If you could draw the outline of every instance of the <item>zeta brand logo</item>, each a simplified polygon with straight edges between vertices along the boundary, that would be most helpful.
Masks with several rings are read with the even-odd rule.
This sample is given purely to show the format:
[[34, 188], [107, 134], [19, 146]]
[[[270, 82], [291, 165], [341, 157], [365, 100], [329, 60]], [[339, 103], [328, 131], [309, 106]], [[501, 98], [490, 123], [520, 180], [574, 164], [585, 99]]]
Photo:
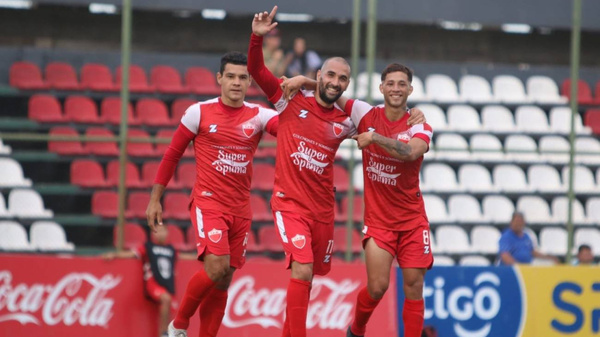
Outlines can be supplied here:
[[301, 111], [300, 109], [299, 117], [302, 118], [306, 119], [307, 118], [307, 114], [310, 112], [307, 110], [302, 109]]
[[369, 127], [367, 128], [368, 132], [374, 132], [376, 129], [373, 127]]
[[213, 124], [209, 125], [209, 133], [216, 133], [217, 131], [217, 124]]

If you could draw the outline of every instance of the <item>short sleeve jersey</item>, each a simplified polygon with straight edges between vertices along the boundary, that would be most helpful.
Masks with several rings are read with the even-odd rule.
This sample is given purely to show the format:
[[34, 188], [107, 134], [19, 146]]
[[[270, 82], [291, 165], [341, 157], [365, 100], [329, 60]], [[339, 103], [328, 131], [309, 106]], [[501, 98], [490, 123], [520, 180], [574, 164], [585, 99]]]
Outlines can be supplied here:
[[194, 104], [187, 109], [181, 121], [186, 128], [196, 135], [193, 140], [196, 160], [196, 179], [192, 194], [195, 206], [202, 209], [209, 209], [235, 215], [244, 218], [251, 219], [252, 215], [249, 200], [253, 157], [259, 142], [269, 120], [278, 114], [273, 110], [264, 108], [258, 105], [244, 102], [243, 107], [235, 108], [224, 105], [219, 98]]
[[[520, 236], [515, 233], [512, 229], [508, 228], [503, 232], [501, 237], [499, 241], [499, 250], [500, 254], [506, 252], [510, 253], [517, 263], [531, 263], [533, 256], [533, 243], [530, 237], [525, 232]], [[500, 264], [503, 265], [501, 258], [500, 260]]]
[[[371, 144], [363, 150], [363, 163], [365, 214], [364, 218], [366, 226], [399, 231], [409, 230], [415, 228], [427, 220], [423, 199], [419, 185], [419, 174], [423, 158], [422, 156], [414, 161], [403, 161], [392, 157], [387, 151], [377, 144]], [[383, 136], [407, 143], [413, 138], [419, 138], [423, 140], [429, 145], [433, 132], [431, 127], [427, 124], [420, 124], [412, 126], [407, 125], [407, 121], [410, 115], [408, 111], [400, 120], [392, 122], [385, 116], [385, 109], [383, 105], [373, 107], [365, 102], [349, 100], [345, 108], [351, 115], [353, 121], [357, 126], [359, 134], [365, 132], [374, 131]]]

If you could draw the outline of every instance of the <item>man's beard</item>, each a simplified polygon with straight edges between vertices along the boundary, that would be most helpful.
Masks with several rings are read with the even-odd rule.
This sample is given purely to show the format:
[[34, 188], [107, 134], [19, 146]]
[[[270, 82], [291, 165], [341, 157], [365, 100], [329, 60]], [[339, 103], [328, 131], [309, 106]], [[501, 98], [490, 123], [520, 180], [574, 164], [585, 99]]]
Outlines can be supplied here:
[[319, 83], [319, 96], [321, 100], [328, 104], [332, 104], [334, 103], [342, 96], [343, 92], [340, 86], [337, 87], [330, 85], [330, 88], [337, 89], [339, 89], [339, 94], [338, 94], [332, 98], [331, 98], [327, 95], [326, 90], [327, 89], [323, 82], [322, 78]]

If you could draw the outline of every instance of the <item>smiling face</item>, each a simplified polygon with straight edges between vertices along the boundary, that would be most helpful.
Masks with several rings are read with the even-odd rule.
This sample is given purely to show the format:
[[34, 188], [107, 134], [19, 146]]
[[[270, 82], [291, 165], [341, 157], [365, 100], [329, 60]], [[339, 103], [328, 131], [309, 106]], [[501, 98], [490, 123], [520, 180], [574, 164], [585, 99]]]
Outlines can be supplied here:
[[321, 69], [317, 73], [317, 91], [320, 99], [324, 105], [329, 106], [333, 105], [342, 95], [349, 85], [350, 77], [350, 68], [347, 62], [341, 58], [332, 58], [325, 61]]
[[385, 105], [394, 108], [405, 108], [406, 106], [408, 96], [411, 94], [413, 89], [407, 74], [401, 71], [396, 71], [387, 74], [385, 78], [380, 85], [380, 91], [384, 96]]
[[229, 63], [224, 66], [223, 74], [222, 72], [217, 73], [217, 80], [221, 88], [221, 98], [226, 105], [235, 106], [240, 106], [243, 102], [247, 90], [251, 81], [246, 65], [238, 65]]

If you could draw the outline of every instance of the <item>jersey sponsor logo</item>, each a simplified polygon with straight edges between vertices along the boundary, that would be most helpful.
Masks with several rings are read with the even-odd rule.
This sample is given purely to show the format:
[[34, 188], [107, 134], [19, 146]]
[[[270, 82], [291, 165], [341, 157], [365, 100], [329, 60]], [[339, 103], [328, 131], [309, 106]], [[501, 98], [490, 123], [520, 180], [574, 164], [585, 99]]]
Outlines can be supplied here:
[[202, 190], [201, 195], [206, 197], [210, 197], [214, 194], [212, 192], [208, 191], [203, 191]]
[[304, 247], [306, 243], [306, 239], [304, 235], [297, 234], [296, 236], [295, 236], [291, 239], [292, 243], [296, 248], [300, 249], [304, 248]]
[[298, 152], [293, 153], [289, 156], [293, 158], [293, 163], [298, 166], [300, 172], [304, 168], [311, 170], [319, 174], [323, 174], [324, 168], [330, 163], [325, 162], [328, 158], [327, 154], [321, 152], [311, 148], [303, 141], [299, 141]]
[[307, 110], [302, 109], [301, 111], [300, 109], [299, 117], [302, 118], [306, 119], [307, 118], [307, 114], [310, 112]]
[[249, 138], [255, 134], [256, 128], [254, 124], [250, 123], [247, 123], [242, 126], [242, 130], [244, 135]]
[[369, 127], [367, 128], [368, 132], [374, 132], [376, 129], [373, 127]]
[[392, 186], [397, 186], [397, 180], [396, 178], [400, 176], [400, 173], [396, 174], [391, 173], [396, 170], [397, 166], [388, 164], [385, 164], [377, 162], [370, 157], [369, 160], [369, 164], [366, 170], [367, 176], [370, 180], [384, 184]]
[[338, 123], [333, 123], [333, 131], [335, 136], [339, 138], [344, 133], [345, 129], [345, 128], [342, 124]]
[[209, 125], [209, 133], [216, 133], [217, 131], [217, 124], [213, 124]]
[[215, 243], [217, 243], [221, 240], [222, 236], [222, 230], [214, 229], [208, 232], [208, 236], [211, 241]]
[[224, 175], [228, 173], [245, 174], [247, 173], [247, 167], [249, 163], [247, 159], [247, 154], [243, 154], [229, 153], [219, 149], [218, 159], [212, 163], [216, 170]]
[[407, 143], [411, 138], [410, 134], [407, 130], [406, 132], [399, 133], [397, 136], [397, 140], [403, 142]]

